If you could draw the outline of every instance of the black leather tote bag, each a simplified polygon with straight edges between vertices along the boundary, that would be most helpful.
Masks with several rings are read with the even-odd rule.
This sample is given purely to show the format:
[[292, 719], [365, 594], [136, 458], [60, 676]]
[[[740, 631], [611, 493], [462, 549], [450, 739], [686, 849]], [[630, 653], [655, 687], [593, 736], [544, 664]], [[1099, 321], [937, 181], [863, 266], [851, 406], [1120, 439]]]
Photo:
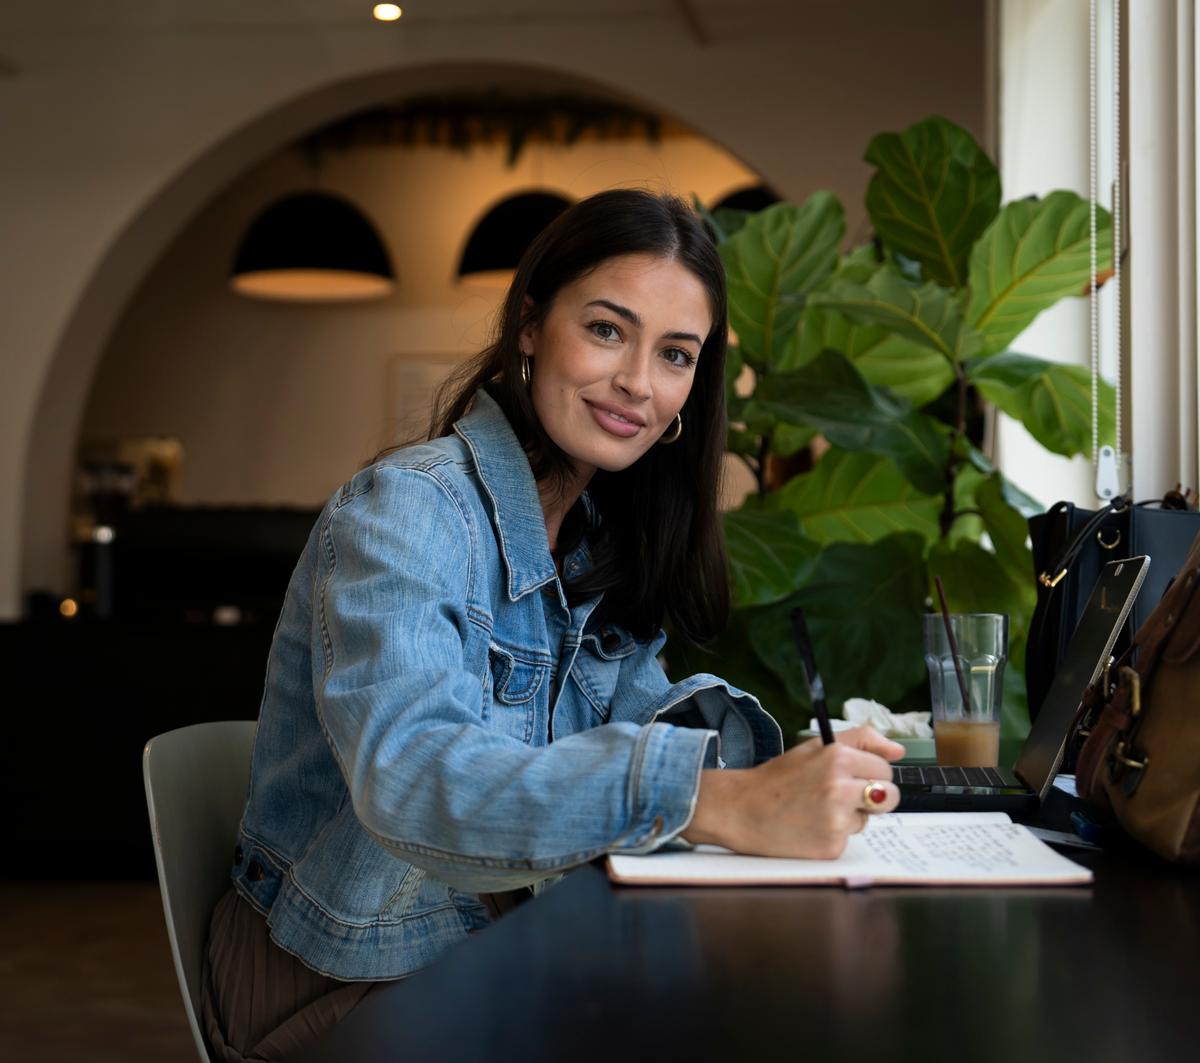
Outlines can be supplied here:
[[1144, 554], [1152, 558], [1145, 581], [1113, 652], [1119, 658], [1135, 632], [1144, 623], [1183, 564], [1200, 527], [1200, 512], [1190, 508], [1190, 496], [1170, 491], [1163, 499], [1132, 504], [1128, 496], [1117, 495], [1106, 507], [1094, 512], [1063, 501], [1029, 520], [1037, 595], [1026, 652], [1026, 686], [1031, 720], [1035, 718], [1102, 567], [1111, 560]]

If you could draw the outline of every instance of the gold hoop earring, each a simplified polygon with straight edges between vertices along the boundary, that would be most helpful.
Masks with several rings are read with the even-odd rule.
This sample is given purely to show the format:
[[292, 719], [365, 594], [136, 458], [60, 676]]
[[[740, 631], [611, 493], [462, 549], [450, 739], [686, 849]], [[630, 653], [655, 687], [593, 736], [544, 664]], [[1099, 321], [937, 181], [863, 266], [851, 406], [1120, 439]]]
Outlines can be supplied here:
[[522, 357], [521, 368], [521, 379], [526, 388], [530, 387], [531, 374], [530, 367], [530, 357], [526, 355]]
[[675, 426], [673, 430], [669, 435], [665, 434], [660, 438], [659, 443], [664, 445], [668, 445], [677, 442], [681, 435], [683, 426], [681, 413], [677, 413], [675, 419]]

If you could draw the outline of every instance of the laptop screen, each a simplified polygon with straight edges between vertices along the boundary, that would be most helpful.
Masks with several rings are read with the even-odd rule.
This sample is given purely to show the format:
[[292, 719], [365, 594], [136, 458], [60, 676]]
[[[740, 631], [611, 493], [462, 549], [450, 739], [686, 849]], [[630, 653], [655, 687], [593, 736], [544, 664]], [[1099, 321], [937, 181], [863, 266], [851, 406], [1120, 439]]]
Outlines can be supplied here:
[[1049, 789], [1061, 760], [1084, 691], [1099, 676], [1141, 587], [1150, 559], [1145, 555], [1107, 563], [1098, 578], [1015, 766], [1015, 774], [1042, 799]]

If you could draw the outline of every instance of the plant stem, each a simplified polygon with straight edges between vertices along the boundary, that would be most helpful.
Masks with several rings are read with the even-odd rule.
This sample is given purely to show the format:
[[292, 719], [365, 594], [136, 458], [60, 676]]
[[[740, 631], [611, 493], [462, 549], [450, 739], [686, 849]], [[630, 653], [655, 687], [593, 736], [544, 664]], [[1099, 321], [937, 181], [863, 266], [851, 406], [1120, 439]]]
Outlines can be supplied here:
[[955, 519], [954, 474], [956, 462], [952, 460], [946, 464], [945, 477], [946, 485], [941, 510], [939, 514], [939, 523], [940, 537], [943, 539], [947, 538]]
[[954, 445], [950, 449], [950, 456], [945, 469], [945, 490], [942, 507], [939, 517], [939, 529], [943, 539], [947, 537], [957, 517], [963, 514], [955, 512], [955, 496], [954, 492], [955, 476], [960, 460], [957, 456], [957, 445], [966, 434], [968, 381], [960, 363], [955, 362], [954, 367], [956, 376], [957, 396], [956, 422], [954, 426]]
[[958, 393], [957, 422], [955, 428], [956, 435], [961, 438], [965, 434], [967, 415], [966, 407], [967, 403], [968, 382], [960, 363], [955, 363]]
[[757, 488], [759, 496], [763, 496], [768, 492], [767, 479], [767, 461], [769, 456], [772, 439], [772, 433], [766, 432], [761, 438], [757, 462], [758, 466], [756, 472]]

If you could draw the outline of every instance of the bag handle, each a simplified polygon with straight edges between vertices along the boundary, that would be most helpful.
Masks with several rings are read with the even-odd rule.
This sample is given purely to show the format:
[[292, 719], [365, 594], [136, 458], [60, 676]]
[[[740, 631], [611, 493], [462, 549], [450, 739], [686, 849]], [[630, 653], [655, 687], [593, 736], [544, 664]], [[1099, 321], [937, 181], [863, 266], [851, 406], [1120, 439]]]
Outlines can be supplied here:
[[[1183, 491], [1178, 484], [1175, 490], [1169, 491], [1160, 499], [1148, 499], [1134, 503], [1130, 494], [1118, 495], [1091, 517], [1062, 552], [1056, 562], [1037, 576], [1038, 582], [1048, 588], [1054, 588], [1065, 576], [1069, 568], [1083, 548], [1087, 540], [1108, 515], [1121, 512], [1131, 507], [1159, 506], [1163, 509], [1176, 510], [1194, 510], [1191, 488]], [[1110, 544], [1101, 544], [1110, 549], [1116, 547], [1117, 541]], [[1057, 505], [1068, 505], [1064, 502]]]
[[1070, 566], [1079, 554], [1090, 537], [1110, 514], [1124, 511], [1130, 504], [1130, 495], [1118, 495], [1105, 506], [1093, 514], [1067, 546], [1054, 564], [1038, 575], [1038, 582], [1048, 588], [1054, 588], [1065, 576]]

